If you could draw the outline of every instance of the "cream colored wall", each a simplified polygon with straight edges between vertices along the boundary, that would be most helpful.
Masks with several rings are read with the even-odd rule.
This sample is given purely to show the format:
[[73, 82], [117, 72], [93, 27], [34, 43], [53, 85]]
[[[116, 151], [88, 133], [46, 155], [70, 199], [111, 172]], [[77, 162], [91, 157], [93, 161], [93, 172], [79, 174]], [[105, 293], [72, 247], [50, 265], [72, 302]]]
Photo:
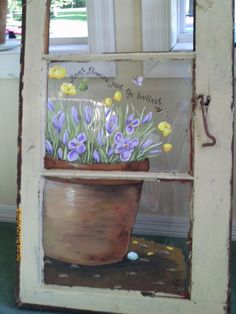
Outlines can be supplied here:
[[16, 203], [16, 173], [17, 151], [17, 143], [18, 121], [18, 79], [0, 79], [0, 93], [1, 97], [0, 104], [0, 145], [1, 149], [0, 160], [0, 204], [4, 204], [9, 205]]

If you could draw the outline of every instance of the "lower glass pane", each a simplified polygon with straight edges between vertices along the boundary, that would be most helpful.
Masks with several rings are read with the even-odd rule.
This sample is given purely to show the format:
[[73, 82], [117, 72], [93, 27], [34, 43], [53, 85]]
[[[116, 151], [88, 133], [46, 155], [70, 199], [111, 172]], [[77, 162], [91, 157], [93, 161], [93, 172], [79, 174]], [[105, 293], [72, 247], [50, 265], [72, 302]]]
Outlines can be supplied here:
[[134, 291], [139, 291], [145, 295], [154, 295], [159, 292], [188, 297], [188, 281], [189, 267], [188, 262], [189, 252], [187, 239], [191, 190], [191, 183], [151, 182], [119, 180], [81, 180], [72, 181], [57, 179], [45, 179], [43, 218], [44, 275], [44, 283], [66, 286], [76, 286]]

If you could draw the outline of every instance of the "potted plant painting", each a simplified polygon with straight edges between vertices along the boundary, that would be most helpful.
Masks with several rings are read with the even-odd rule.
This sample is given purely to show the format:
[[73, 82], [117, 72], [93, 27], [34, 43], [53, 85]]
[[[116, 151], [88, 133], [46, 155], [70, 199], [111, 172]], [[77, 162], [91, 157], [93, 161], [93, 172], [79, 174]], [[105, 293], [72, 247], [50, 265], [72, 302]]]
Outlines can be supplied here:
[[[86, 79], [80, 79], [78, 86], [65, 82], [60, 85], [61, 97], [48, 99], [46, 135], [46, 144], [45, 167], [49, 169], [107, 171], [107, 177], [96, 179], [75, 178], [71, 179], [54, 178], [47, 181], [45, 188], [44, 207], [44, 223], [43, 242], [45, 255], [60, 261], [82, 265], [99, 265], [119, 262], [126, 256], [133, 226], [135, 221], [141, 193], [143, 181], [131, 179], [109, 179], [109, 171], [149, 171], [149, 158], [171, 151], [172, 145], [167, 141], [171, 131], [171, 125], [166, 121], [160, 121], [159, 125], [154, 125], [152, 112], [147, 111], [145, 107], [140, 113], [130, 104], [124, 104], [122, 93], [116, 90], [112, 96], [99, 101], [88, 99], [78, 99], [74, 97], [78, 90], [82, 91], [88, 89]], [[49, 78], [54, 79], [63, 79], [66, 75], [64, 67], [55, 66], [49, 69]]]

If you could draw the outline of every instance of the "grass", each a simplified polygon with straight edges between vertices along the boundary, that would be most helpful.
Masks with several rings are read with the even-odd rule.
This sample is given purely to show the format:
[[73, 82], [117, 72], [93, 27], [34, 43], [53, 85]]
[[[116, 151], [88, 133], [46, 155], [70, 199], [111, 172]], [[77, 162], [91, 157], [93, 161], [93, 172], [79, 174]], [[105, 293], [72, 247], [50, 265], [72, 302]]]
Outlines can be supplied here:
[[87, 11], [82, 8], [83, 9], [59, 9], [56, 16], [51, 17], [51, 20], [72, 20], [83, 21], [87, 21]]
[[[55, 16], [51, 16], [50, 20], [71, 20], [84, 21], [82, 22], [87, 21], [87, 12], [86, 8], [73, 8], [69, 9], [58, 9], [57, 11], [57, 15]], [[13, 14], [13, 18], [10, 22], [15, 25], [15, 24], [18, 25], [22, 18], [21, 13], [19, 14]]]
[[[50, 37], [88, 37], [87, 26], [87, 13], [86, 8], [74, 8], [72, 9], [58, 9], [56, 16], [51, 16], [50, 21]], [[18, 16], [13, 19], [8, 19], [8, 25], [9, 29], [15, 31], [16, 28], [16, 33], [21, 32], [21, 23], [18, 18], [22, 16]], [[17, 35], [17, 38], [20, 39], [20, 36]]]

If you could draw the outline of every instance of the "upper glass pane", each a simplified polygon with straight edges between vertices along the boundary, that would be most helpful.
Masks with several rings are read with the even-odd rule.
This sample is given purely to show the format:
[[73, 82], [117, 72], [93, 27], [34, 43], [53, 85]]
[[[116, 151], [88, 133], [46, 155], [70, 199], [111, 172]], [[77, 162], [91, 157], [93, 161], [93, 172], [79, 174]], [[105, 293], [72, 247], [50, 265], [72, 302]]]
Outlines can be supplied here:
[[161, 77], [162, 70], [168, 69], [174, 76], [174, 71], [170, 70], [170, 66], [174, 69], [175, 64], [182, 61], [174, 61], [170, 65], [164, 61], [154, 61], [150, 64], [143, 61], [120, 61], [116, 62], [71, 63], [49, 64], [47, 123], [45, 132], [46, 142], [46, 156], [50, 158], [73, 164], [95, 164], [104, 163], [113, 164], [150, 159], [150, 171], [167, 171], [190, 172], [190, 133], [192, 87], [191, 68], [191, 61], [187, 61], [189, 69], [185, 78], [165, 79]]
[[[194, 6], [194, 0], [168, 0], [164, 1], [148, 0], [139, 0], [113, 1], [109, 0], [83, 1], [55, 1], [51, 1], [50, 14], [50, 39], [51, 51], [55, 51], [54, 46], [59, 44], [69, 51], [72, 49], [81, 52], [101, 53], [130, 52], [148, 52], [189, 50], [193, 50]], [[68, 45], [77, 45], [73, 47], [65, 47]]]
[[[137, 1], [131, 0], [121, 1], [101, 0], [94, 1], [88, 0], [77, 0], [69, 1], [50, 0], [50, 25], [49, 29], [50, 41], [50, 51], [55, 53], [55, 50], [87, 52], [113, 52], [170, 51], [185, 51], [193, 49], [194, 17], [194, 0], [168, 0], [164, 1], [148, 0], [141, 0]], [[6, 34], [6, 40], [17, 43], [20, 39], [22, 30], [21, 28], [22, 6], [21, 1], [17, 0], [8, 0], [8, 8]]]

